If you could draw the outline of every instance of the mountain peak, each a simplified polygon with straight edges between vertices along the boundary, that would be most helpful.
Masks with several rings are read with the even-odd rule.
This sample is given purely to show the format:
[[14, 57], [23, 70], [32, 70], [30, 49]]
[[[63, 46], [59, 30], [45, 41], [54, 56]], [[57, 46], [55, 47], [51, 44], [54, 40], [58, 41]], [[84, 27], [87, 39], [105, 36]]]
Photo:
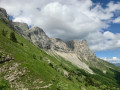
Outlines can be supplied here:
[[0, 8], [0, 19], [8, 20], [9, 18], [9, 16], [4, 8]]
[[41, 35], [41, 33], [44, 34], [46, 33], [43, 31], [44, 30], [36, 26], [31, 28], [30, 27], [29, 32], [34, 32], [36, 34], [40, 33]]
[[0, 14], [2, 14], [7, 17], [8, 15], [5, 9], [4, 8], [0, 8]]
[[39, 27], [37, 26], [30, 28], [33, 30], [43, 30]]
[[83, 41], [79, 42], [87, 45], [87, 41], [85, 40], [81, 40]]
[[31, 42], [32, 42], [36, 45], [43, 49], [47, 49], [50, 48], [50, 40], [48, 36], [46, 34], [41, 28], [37, 27], [34, 27], [28, 30], [30, 31], [27, 32], [27, 36], [30, 38]]
[[26, 31], [30, 28], [28, 28], [28, 24], [21, 22], [13, 22], [14, 26], [15, 26], [20, 29], [22, 30], [20, 31]]

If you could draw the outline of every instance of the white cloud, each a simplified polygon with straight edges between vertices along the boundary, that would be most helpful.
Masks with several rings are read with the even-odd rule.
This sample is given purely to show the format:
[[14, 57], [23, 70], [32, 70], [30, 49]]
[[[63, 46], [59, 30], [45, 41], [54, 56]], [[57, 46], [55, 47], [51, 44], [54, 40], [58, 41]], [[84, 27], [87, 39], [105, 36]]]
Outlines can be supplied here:
[[96, 51], [110, 49], [115, 49], [120, 47], [120, 40], [117, 38], [120, 38], [120, 34], [115, 34], [109, 31], [102, 30], [108, 28], [110, 23], [114, 22], [115, 23], [113, 20], [113, 18], [116, 12], [120, 10], [119, 5], [120, 7], [120, 3], [116, 3], [112, 2], [109, 3], [106, 8], [104, 8], [99, 4], [95, 4], [90, 0], [44, 0], [18, 0], [2, 0], [1, 2], [1, 6], [5, 8], [8, 12], [11, 15], [15, 17], [14, 21], [26, 22], [26, 23], [38, 26], [44, 29], [45, 32], [51, 37], [55, 37], [60, 38], [66, 40], [78, 39], [79, 40], [83, 39], [87, 39], [89, 45], [92, 50]]
[[109, 58], [105, 57], [102, 57], [104, 58], [100, 58], [111, 63], [120, 63], [120, 58], [116, 57]]
[[120, 23], [120, 17], [116, 18], [113, 22], [114, 23]]
[[109, 31], [107, 31], [103, 32], [103, 33], [98, 31], [98, 32], [91, 33], [86, 37], [85, 38], [88, 42], [89, 45], [92, 50], [99, 51], [105, 50], [116, 49], [120, 48], [120, 33], [115, 34]]
[[32, 24], [31, 19], [28, 17], [16, 17], [16, 18], [12, 20], [15, 22], [24, 22], [30, 25]]

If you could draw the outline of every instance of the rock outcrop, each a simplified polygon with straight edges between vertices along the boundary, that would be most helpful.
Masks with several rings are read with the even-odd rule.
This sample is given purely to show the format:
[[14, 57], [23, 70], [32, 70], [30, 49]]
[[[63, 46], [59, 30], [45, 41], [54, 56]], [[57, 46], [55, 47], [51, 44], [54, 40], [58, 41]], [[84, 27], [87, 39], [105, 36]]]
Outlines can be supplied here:
[[91, 58], [95, 58], [96, 56], [89, 48], [87, 44], [87, 41], [85, 40], [83, 40], [80, 42], [76, 40], [71, 40], [73, 41], [69, 41], [66, 43], [69, 48], [71, 48], [71, 52], [72, 51], [78, 55], [78, 56], [83, 58], [86, 59]]
[[70, 48], [68, 48], [67, 44], [62, 40], [58, 38], [53, 38], [49, 39], [51, 40], [51, 48], [49, 49], [58, 51], [62, 52], [66, 52], [70, 51]]
[[8, 20], [9, 16], [6, 11], [5, 9], [1, 8], [0, 9], [0, 19], [3, 19]]
[[3, 63], [9, 61], [14, 60], [14, 57], [10, 54], [3, 54], [5, 53], [0, 51], [0, 63]]
[[30, 38], [31, 42], [43, 49], [50, 49], [50, 39], [49, 38], [41, 28], [37, 27], [34, 27], [28, 30], [30, 31], [27, 32], [27, 36]]
[[20, 34], [24, 36], [26, 36], [26, 31], [30, 30], [29, 29], [27, 24], [25, 23], [18, 22], [14, 22], [12, 23], [13, 27], [12, 28]]

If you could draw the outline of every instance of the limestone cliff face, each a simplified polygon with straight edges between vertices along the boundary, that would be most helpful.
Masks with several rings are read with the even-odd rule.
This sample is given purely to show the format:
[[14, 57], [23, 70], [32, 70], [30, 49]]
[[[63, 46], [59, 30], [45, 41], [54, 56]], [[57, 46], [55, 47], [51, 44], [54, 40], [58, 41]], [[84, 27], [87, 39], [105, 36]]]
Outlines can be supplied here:
[[68, 48], [67, 44], [62, 40], [58, 38], [53, 38], [49, 39], [51, 40], [51, 48], [50, 49], [62, 52], [66, 52], [70, 51], [70, 48]]
[[34, 27], [30, 29], [29, 30], [27, 33], [27, 34], [31, 41], [32, 42], [36, 45], [43, 49], [50, 49], [50, 39], [49, 38], [41, 28], [37, 27]]
[[80, 57], [84, 58], [85, 59], [91, 58], [95, 58], [96, 56], [89, 48], [86, 40], [83, 40], [80, 42], [76, 40], [71, 40], [73, 41], [68, 41], [67, 44], [69, 48], [72, 48], [70, 49]]
[[27, 24], [26, 23], [18, 22], [12, 22], [12, 26], [14, 26], [12, 28], [16, 31], [23, 36], [26, 36], [26, 33], [29, 29]]
[[8, 20], [9, 17], [5, 9], [1, 8], [0, 9], [0, 20], [1, 18], [7, 20]]
[[70, 53], [74, 53], [78, 55], [82, 60], [83, 58], [87, 60], [88, 59], [92, 58], [96, 58], [96, 56], [89, 48], [87, 44], [87, 42], [88, 41], [84, 40], [80, 42], [76, 40], [72, 40], [72, 41], [65, 42], [60, 39], [52, 38], [51, 41], [51, 48], [49, 49], [55, 50], [61, 52]]
[[13, 22], [14, 26], [15, 26], [21, 29], [21, 31], [25, 32], [25, 31], [29, 30], [28, 25], [25, 23], [17, 22]]
[[4, 20], [7, 25], [15, 31], [19, 33], [21, 35], [25, 37], [26, 36], [26, 32], [25, 34], [26, 30], [28, 30], [29, 29], [27, 24], [26, 23], [16, 22], [12, 22], [12, 20], [9, 20], [9, 16], [6, 11], [5, 9], [1, 8], [0, 9], [0, 19]]

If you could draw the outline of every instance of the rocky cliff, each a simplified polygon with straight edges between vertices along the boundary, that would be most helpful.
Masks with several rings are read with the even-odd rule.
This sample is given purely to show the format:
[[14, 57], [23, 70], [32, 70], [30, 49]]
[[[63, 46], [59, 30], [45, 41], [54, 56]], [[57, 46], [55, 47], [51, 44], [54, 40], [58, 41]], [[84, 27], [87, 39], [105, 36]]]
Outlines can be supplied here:
[[0, 9], [0, 19], [3, 19], [8, 20], [9, 16], [6, 11], [5, 9], [1, 8]]
[[51, 48], [49, 49], [58, 51], [63, 52], [67, 52], [71, 51], [71, 50], [64, 41], [58, 38], [50, 38], [51, 42]]
[[41, 28], [37, 27], [32, 27], [34, 28], [29, 29], [29, 31], [27, 31], [27, 36], [30, 38], [31, 42], [43, 49], [50, 49], [50, 39], [49, 38]]
[[86, 40], [83, 40], [80, 42], [76, 40], [71, 40], [73, 41], [68, 41], [67, 44], [68, 47], [72, 49], [72, 51], [78, 55], [79, 56], [85, 59], [91, 58], [95, 58], [96, 56], [95, 55], [89, 48]]
[[12, 28], [20, 34], [24, 36], [26, 36], [26, 31], [30, 30], [29, 29], [27, 24], [25, 23], [16, 22], [12, 22], [13, 27]]

